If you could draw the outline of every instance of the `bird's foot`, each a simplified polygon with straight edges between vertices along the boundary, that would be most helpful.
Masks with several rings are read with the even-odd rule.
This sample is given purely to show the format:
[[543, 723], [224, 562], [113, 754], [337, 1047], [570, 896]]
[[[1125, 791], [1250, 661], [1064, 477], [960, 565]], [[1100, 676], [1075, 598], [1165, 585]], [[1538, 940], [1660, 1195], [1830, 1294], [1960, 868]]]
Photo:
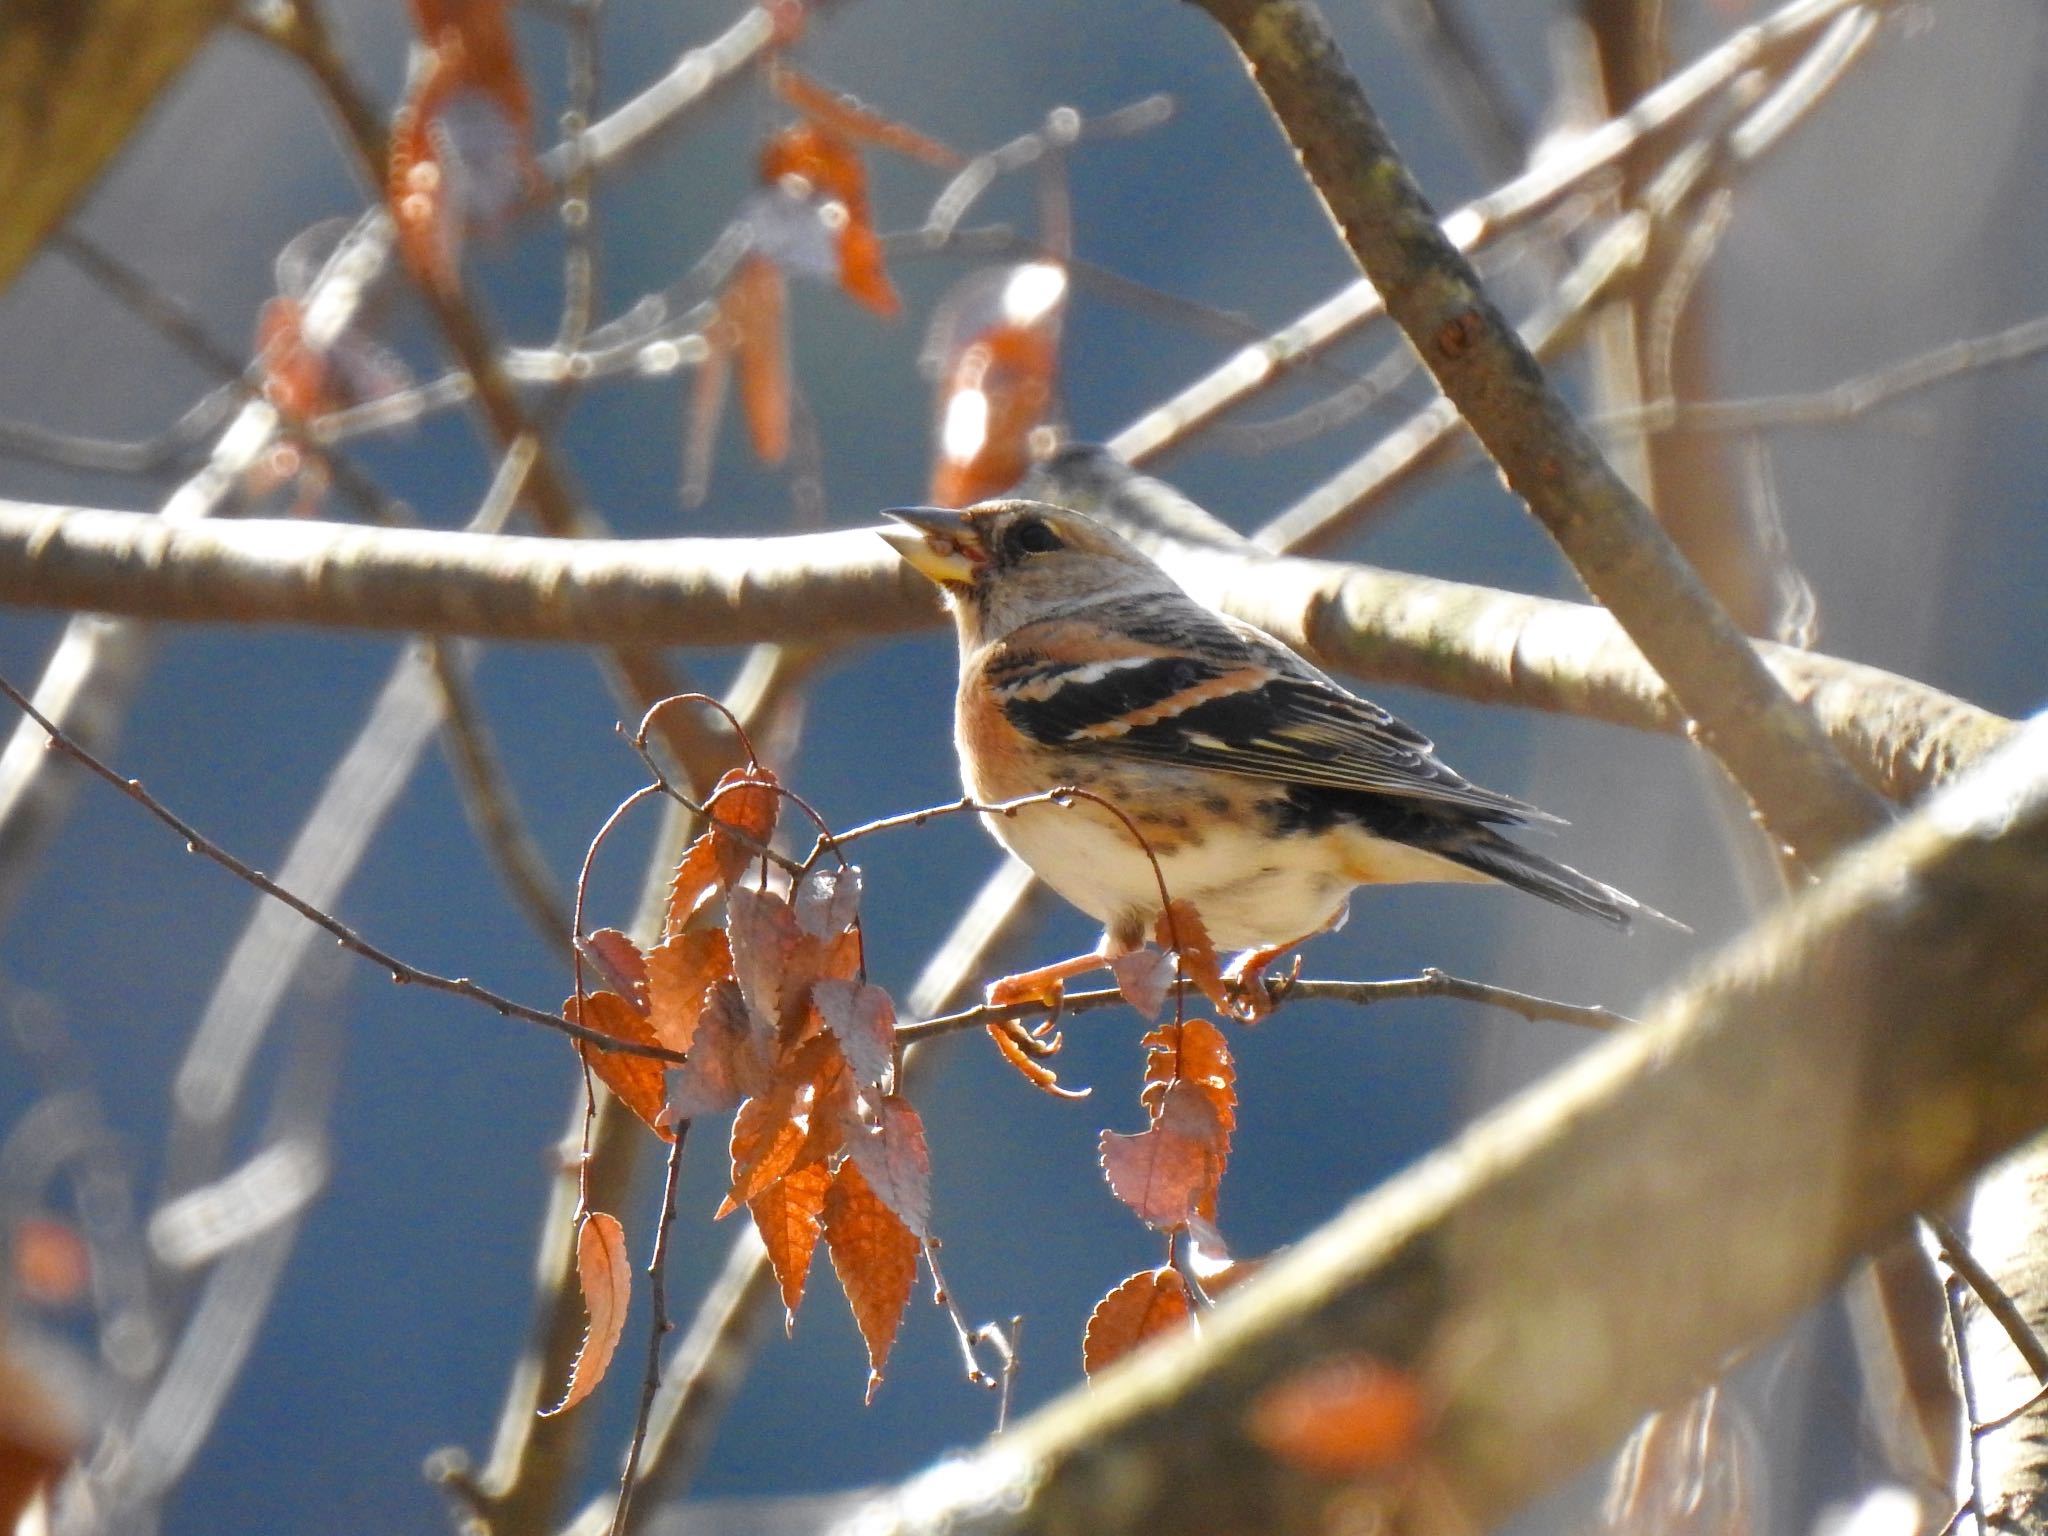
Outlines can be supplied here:
[[1037, 1003], [1056, 1015], [1063, 999], [1065, 983], [1073, 977], [1106, 967], [1107, 961], [1098, 950], [1053, 964], [998, 979], [987, 986], [986, 999], [991, 1006], [1001, 1007]]
[[1298, 952], [1286, 973], [1277, 977], [1267, 977], [1267, 966], [1298, 946], [1299, 940], [1286, 944], [1244, 951], [1222, 973], [1220, 995], [1216, 997], [1217, 1004], [1236, 1022], [1253, 1024], [1270, 1014], [1284, 998], [1300, 975], [1302, 960]]

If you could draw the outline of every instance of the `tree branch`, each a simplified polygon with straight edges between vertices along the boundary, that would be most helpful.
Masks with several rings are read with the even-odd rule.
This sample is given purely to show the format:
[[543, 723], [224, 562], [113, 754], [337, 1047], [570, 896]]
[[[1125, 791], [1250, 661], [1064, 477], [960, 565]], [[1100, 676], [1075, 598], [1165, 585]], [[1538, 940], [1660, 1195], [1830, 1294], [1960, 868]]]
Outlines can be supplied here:
[[1442, 231], [1315, 8], [1304, 0], [1194, 0], [1216, 18], [1237, 46], [1352, 252], [1448, 398], [1456, 404], [1514, 489], [1553, 536], [1593, 595], [1610, 608], [1670, 685], [1707, 748], [1723, 763], [1782, 841], [1814, 863], [1883, 825], [1884, 807], [1835, 754], [1819, 725], [1789, 698], [1638, 499], [1621, 480], [1482, 288], [1473, 269]]
[[[1695, 1389], [1833, 1285], [1856, 1255], [2048, 1122], [2048, 947], [2036, 942], [2048, 895], [2048, 716], [1915, 817], [1839, 860], [1827, 877], [1657, 1005], [1644, 1025], [1609, 1039], [1290, 1251], [1206, 1316], [1200, 1336], [1157, 1345], [1053, 1405], [876, 1518], [877, 1529], [938, 1530], [973, 1506], [977, 1532], [1300, 1531], [1327, 1529], [1337, 1514], [1399, 1533], [1471, 1531], [1500, 1520], [1601, 1452], [1643, 1411]], [[1272, 1391], [1335, 1359], [1372, 1361], [1418, 1390], [1428, 1410], [1417, 1443], [1349, 1481], [1326, 1481], [1262, 1447], [1247, 1420]]]
[[[643, 645], [720, 645], [796, 639], [816, 643], [900, 633], [935, 625], [939, 613], [927, 585], [863, 530], [754, 539], [570, 540], [273, 520], [173, 523], [145, 514], [0, 501], [0, 602], [187, 620], [407, 630], [507, 639]], [[1683, 730], [1684, 712], [1609, 613], [1594, 607], [1342, 563], [1285, 558], [1255, 559], [1181, 543], [1159, 547], [1160, 557], [1195, 594], [1348, 672], [1481, 700], [1590, 716], [1637, 729]], [[2011, 722], [1914, 681], [1825, 655], [1756, 642], [1754, 649], [1875, 787], [1896, 801], [1909, 798], [2004, 739]], [[1206, 525], [1178, 530], [1200, 538]]]

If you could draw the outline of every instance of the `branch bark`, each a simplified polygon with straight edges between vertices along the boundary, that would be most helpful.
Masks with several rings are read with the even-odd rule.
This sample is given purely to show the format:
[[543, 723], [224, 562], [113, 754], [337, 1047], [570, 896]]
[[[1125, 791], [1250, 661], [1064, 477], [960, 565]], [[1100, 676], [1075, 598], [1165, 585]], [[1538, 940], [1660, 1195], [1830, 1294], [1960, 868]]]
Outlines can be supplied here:
[[[0, 501], [0, 601], [177, 620], [405, 630], [514, 640], [641, 645], [716, 645], [797, 640], [815, 644], [908, 632], [938, 623], [929, 587], [864, 530], [755, 539], [575, 540], [270, 520], [174, 523], [145, 514]], [[1337, 562], [1243, 556], [1178, 541], [1154, 549], [1195, 594], [1297, 645], [1338, 670], [1480, 700], [1582, 715], [1642, 730], [1682, 731], [1685, 711], [1609, 614], [1599, 608]], [[1877, 791], [1906, 801], [2004, 740], [2011, 722], [1909, 679], [1825, 655], [1758, 643], [1755, 651]], [[1188, 524], [1182, 538], [1206, 538], [1208, 524]]]
[[[1155, 1345], [869, 1516], [862, 1529], [1061, 1533], [1319, 1531], [1341, 1524], [1415, 1534], [1483, 1529], [1572, 1474], [1646, 1410], [1694, 1391], [1830, 1288], [1859, 1253], [2048, 1123], [2048, 948], [2038, 938], [2048, 899], [2048, 716], [1914, 817], [1837, 861], [1822, 882], [1720, 954], [1634, 1028], [1604, 1042], [1294, 1248], [1208, 1315], [1201, 1335]], [[1270, 1393], [1335, 1360], [1365, 1358], [1415, 1386], [1429, 1408], [1418, 1446], [1380, 1471], [1341, 1481], [1304, 1470], [1261, 1445], [1250, 1423]]]
[[1519, 495], [1564, 551], [1590, 592], [1614, 612], [1697, 724], [1697, 737], [1725, 766], [1779, 838], [1809, 863], [1825, 858], [1884, 824], [1884, 808], [1832, 749], [1820, 726], [1787, 696], [1643, 505], [1615, 473], [1456, 249], [1399, 157], [1318, 11], [1305, 0], [1193, 0], [1214, 17], [1234, 42], [1357, 261], [1424, 362]]

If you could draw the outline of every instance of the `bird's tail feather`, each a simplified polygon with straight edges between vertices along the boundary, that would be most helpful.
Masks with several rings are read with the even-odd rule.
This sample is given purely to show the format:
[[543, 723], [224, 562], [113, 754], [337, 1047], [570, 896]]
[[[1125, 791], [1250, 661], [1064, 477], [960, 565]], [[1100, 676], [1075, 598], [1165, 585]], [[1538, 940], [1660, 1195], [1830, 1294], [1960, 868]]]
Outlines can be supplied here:
[[1690, 932], [1686, 925], [1617, 889], [1564, 864], [1535, 853], [1486, 828], [1470, 828], [1455, 839], [1438, 844], [1433, 851], [1462, 866], [1544, 898], [1566, 908], [1603, 919], [1627, 930], [1639, 916]]

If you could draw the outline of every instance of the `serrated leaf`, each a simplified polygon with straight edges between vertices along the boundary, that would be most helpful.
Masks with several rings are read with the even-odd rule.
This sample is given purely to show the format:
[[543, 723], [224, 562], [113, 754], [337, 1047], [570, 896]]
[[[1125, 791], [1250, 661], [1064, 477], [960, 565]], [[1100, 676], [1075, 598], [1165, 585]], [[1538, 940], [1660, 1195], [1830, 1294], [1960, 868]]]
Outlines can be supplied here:
[[869, 1187], [857, 1163], [849, 1158], [837, 1169], [823, 1209], [823, 1232], [832, 1261], [866, 1346], [870, 1365], [867, 1399], [872, 1401], [915, 1283], [920, 1245], [918, 1238]]
[[1167, 953], [1147, 945], [1115, 957], [1109, 961], [1109, 967], [1125, 1000], [1149, 1021], [1157, 1017], [1164, 1005], [1175, 973], [1172, 959]]
[[687, 1062], [667, 1074], [668, 1123], [715, 1114], [734, 1107], [744, 1098], [766, 1092], [770, 1082], [770, 1068], [761, 1051], [758, 1038], [736, 987], [728, 981], [712, 987], [695, 1025]]
[[1100, 1161], [1114, 1194], [1147, 1224], [1166, 1232], [1180, 1227], [1211, 1204], [1222, 1169], [1222, 1128], [1210, 1103], [1188, 1083], [1176, 1083], [1167, 1089], [1151, 1128], [1135, 1136], [1106, 1131], [1100, 1137]]
[[1181, 968], [1217, 1008], [1229, 1009], [1229, 989], [1223, 977], [1224, 964], [1197, 909], [1185, 900], [1175, 899], [1155, 923], [1155, 935], [1162, 946], [1177, 953]]
[[787, 1074], [779, 1074], [767, 1092], [746, 1099], [735, 1116], [731, 1136], [732, 1187], [717, 1216], [721, 1218], [749, 1201], [792, 1167], [807, 1137], [807, 1124], [796, 1117], [799, 1097], [807, 1084]]
[[1140, 1102], [1155, 1114], [1170, 1084], [1185, 1082], [1207, 1101], [1216, 1113], [1223, 1135], [1220, 1149], [1226, 1157], [1235, 1122], [1234, 1062], [1221, 1029], [1209, 1020], [1194, 1018], [1179, 1024], [1169, 1022], [1148, 1033], [1143, 1042], [1149, 1050]]
[[820, 868], [812, 870], [797, 886], [793, 905], [799, 925], [808, 935], [820, 939], [831, 939], [850, 928], [858, 916], [863, 877], [857, 865], [841, 868]]
[[869, 1189], [901, 1218], [907, 1227], [920, 1239], [930, 1236], [930, 1158], [922, 1121], [908, 1101], [896, 1095], [886, 1095], [875, 1102], [873, 1127], [857, 1121], [846, 1130], [846, 1147], [851, 1157], [859, 1164]]
[[864, 1088], [881, 1088], [891, 1076], [895, 1061], [895, 1014], [889, 995], [881, 988], [842, 978], [828, 977], [812, 984], [812, 1002], [825, 1026], [838, 1041], [857, 1082]]
[[823, 1161], [797, 1164], [748, 1203], [775, 1273], [785, 1308], [787, 1330], [792, 1328], [804, 1295], [809, 1267], [822, 1227], [822, 1214], [833, 1174]]
[[604, 986], [623, 997], [638, 1011], [646, 1012], [648, 977], [647, 961], [637, 944], [619, 929], [603, 928], [578, 938], [577, 945], [587, 963], [596, 969]]
[[670, 1049], [688, 1051], [711, 988], [733, 974], [729, 943], [722, 929], [704, 929], [677, 935], [648, 951], [645, 957], [647, 1012], [655, 1035]]
[[1112, 1290], [1093, 1308], [1083, 1336], [1084, 1373], [1092, 1377], [1152, 1337], [1183, 1327], [1191, 1312], [1185, 1283], [1176, 1270], [1168, 1266], [1131, 1275]]
[[671, 884], [664, 932], [672, 936], [683, 932], [711, 896], [735, 883], [772, 837], [779, 813], [780, 796], [773, 773], [763, 767], [755, 765], [724, 774], [705, 805], [713, 823], [684, 853]]
[[727, 929], [736, 981], [758, 1026], [772, 1031], [779, 1025], [787, 1005], [793, 1002], [815, 972], [802, 962], [806, 943], [787, 901], [777, 893], [742, 887], [732, 890], [728, 898]]
[[565, 1412], [588, 1397], [605, 1376], [622, 1332], [630, 1305], [632, 1274], [623, 1231], [617, 1219], [605, 1212], [587, 1212], [579, 1226], [577, 1237], [577, 1275], [588, 1319], [584, 1341], [572, 1368], [571, 1377], [563, 1399], [552, 1408], [541, 1411], [544, 1418]]
[[[662, 1110], [666, 1101], [665, 1064], [658, 1059], [621, 1053], [578, 1042], [579, 1053], [609, 1090], [664, 1139], [673, 1140], [673, 1133], [665, 1127]], [[574, 996], [565, 1001], [562, 1011], [565, 1018], [613, 1037], [645, 1045], [659, 1045], [647, 1019], [616, 993], [600, 991], [586, 994], [581, 1011]]]

